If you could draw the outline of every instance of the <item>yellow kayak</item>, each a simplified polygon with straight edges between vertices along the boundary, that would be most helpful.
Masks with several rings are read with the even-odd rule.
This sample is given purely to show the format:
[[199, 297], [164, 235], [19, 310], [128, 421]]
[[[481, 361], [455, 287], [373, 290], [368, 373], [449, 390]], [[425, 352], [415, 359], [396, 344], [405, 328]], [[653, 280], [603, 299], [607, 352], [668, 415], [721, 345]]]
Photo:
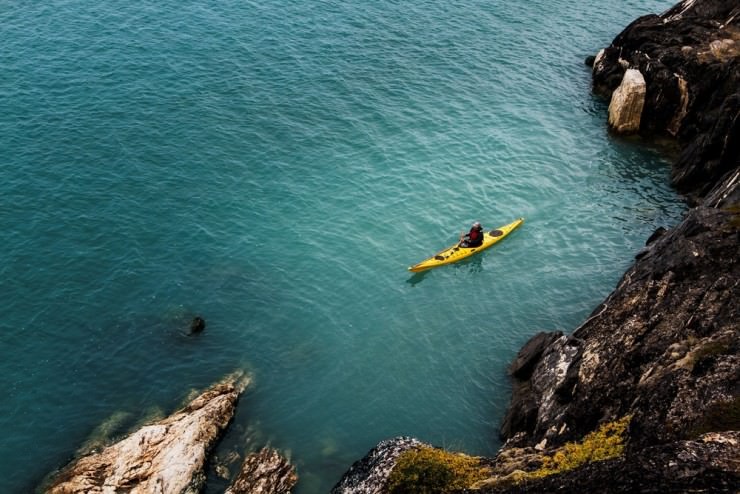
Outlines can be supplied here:
[[512, 231], [518, 227], [525, 221], [522, 217], [510, 223], [489, 232], [484, 232], [484, 236], [482, 245], [470, 248], [462, 247], [456, 244], [415, 265], [409, 267], [408, 270], [412, 272], [418, 272], [444, 265], [454, 263], [486, 249], [490, 247], [504, 238]]

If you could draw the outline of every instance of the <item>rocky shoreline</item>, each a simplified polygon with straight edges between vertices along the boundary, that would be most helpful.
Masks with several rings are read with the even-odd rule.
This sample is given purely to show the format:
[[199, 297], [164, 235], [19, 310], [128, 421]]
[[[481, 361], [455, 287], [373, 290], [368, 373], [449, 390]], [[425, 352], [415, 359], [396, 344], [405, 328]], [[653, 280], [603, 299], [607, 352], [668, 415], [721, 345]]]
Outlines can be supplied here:
[[[740, 492], [740, 262], [740, 2], [721, 0], [684, 0], [661, 15], [647, 15], [632, 22], [609, 46], [587, 60], [593, 71], [593, 92], [610, 99], [608, 123], [615, 132], [674, 137], [681, 151], [671, 173], [674, 186], [694, 205], [677, 227], [655, 231], [615, 289], [582, 325], [570, 333], [537, 333], [520, 351], [509, 370], [514, 386], [511, 404], [499, 432], [505, 443], [495, 458], [478, 458], [445, 451], [408, 437], [388, 438], [355, 463], [332, 489], [332, 494], [404, 492], [472, 492], [495, 493], [542, 492]], [[114, 444], [94, 450], [57, 472], [40, 490], [54, 494], [91, 492], [194, 493], [202, 491], [210, 452], [231, 421], [240, 396], [250, 381], [243, 375], [233, 375], [205, 391], [169, 417], [143, 427]], [[298, 480], [294, 467], [276, 451], [266, 448], [248, 455], [226, 493], [289, 493]]]

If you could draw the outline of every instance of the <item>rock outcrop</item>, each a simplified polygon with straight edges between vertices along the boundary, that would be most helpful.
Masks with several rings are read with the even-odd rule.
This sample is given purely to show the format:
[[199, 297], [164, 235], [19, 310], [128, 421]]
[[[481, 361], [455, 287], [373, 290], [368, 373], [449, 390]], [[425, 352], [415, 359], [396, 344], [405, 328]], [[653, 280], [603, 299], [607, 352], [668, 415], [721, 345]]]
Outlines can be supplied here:
[[261, 451], [248, 455], [243, 464], [239, 473], [224, 494], [289, 494], [298, 479], [295, 468], [274, 449], [264, 448]]
[[104, 493], [120, 492], [148, 494], [155, 493], [167, 494], [198, 493], [206, 479], [204, 468], [209, 451], [232, 419], [238, 398], [249, 381], [239, 374], [212, 387], [198, 396], [182, 409], [161, 421], [142, 427], [122, 440], [99, 451], [79, 459], [56, 475], [47, 488], [49, 494]]
[[[600, 424], [631, 416], [625, 455], [618, 459], [599, 462], [528, 484], [531, 491], [543, 492], [588, 486], [607, 492], [651, 492], [651, 485], [662, 492], [683, 492], [689, 489], [735, 492], [740, 480], [740, 464], [731, 460], [718, 468], [711, 455], [737, 457], [740, 422], [740, 248], [740, 123], [740, 50], [736, 50], [740, 4], [715, 0], [685, 0], [660, 16], [645, 16], [635, 21], [593, 60], [594, 90], [616, 99], [620, 80], [636, 69], [645, 76], [647, 92], [639, 131], [644, 135], [666, 132], [675, 135], [683, 150], [673, 169], [674, 182], [682, 191], [691, 193], [696, 205], [679, 226], [669, 231], [661, 228], [652, 235], [614, 291], [572, 335], [552, 334], [536, 363], [529, 359], [530, 372], [522, 374], [510, 369], [515, 384], [512, 402], [500, 433], [507, 442], [501, 454], [511, 455], [511, 451], [546, 451], [582, 437]], [[539, 346], [547, 336], [537, 335], [520, 353], [530, 354], [529, 345]], [[522, 492], [515, 487], [498, 487], [490, 492]]]
[[677, 136], [685, 148], [674, 168], [674, 175], [704, 203], [690, 211], [683, 223], [670, 232], [657, 231], [610, 297], [569, 337], [561, 336], [545, 349], [531, 376], [515, 375], [514, 397], [501, 434], [516, 445], [559, 443], [592, 430], [598, 423], [633, 414], [633, 444], [671, 441], [690, 436], [714, 410], [737, 406], [739, 361], [738, 354], [738, 299], [740, 274], [738, 247], [740, 108], [732, 103], [740, 98], [740, 50], [734, 51], [734, 39], [740, 32], [740, 3], [717, 0], [693, 0], [681, 2], [663, 14], [640, 17], [594, 58], [594, 89], [607, 94], [613, 90], [612, 102], [621, 99], [619, 82], [640, 70], [648, 84], [641, 128], [642, 133], [679, 129]]
[[[693, 209], [681, 225], [653, 242], [625, 275], [617, 288], [588, 321], [569, 337], [562, 336], [546, 349], [530, 378], [516, 382], [530, 392], [519, 401], [527, 403], [528, 417], [508, 420], [526, 425], [502, 432], [507, 439], [523, 431], [516, 443], [532, 445], [545, 439], [561, 442], [592, 430], [597, 423], [634, 413], [633, 427], [640, 429], [639, 437], [646, 442], [669, 440], [687, 436], [693, 428], [702, 428], [701, 422], [712, 409], [736, 400], [740, 376], [740, 358], [738, 352], [740, 266], [738, 262], [740, 190], [736, 174], [717, 190], [718, 201], [711, 207], [705, 206]], [[532, 402], [536, 402], [537, 419], [531, 419]], [[522, 407], [514, 402], [510, 414]]]
[[595, 92], [610, 98], [623, 80], [626, 72], [636, 69], [643, 75], [646, 85], [645, 101], [639, 126], [642, 135], [669, 134], [676, 138], [681, 147], [681, 154], [673, 169], [673, 183], [680, 192], [699, 197], [706, 195], [724, 176], [737, 166], [740, 155], [740, 6], [737, 1], [717, 0], [684, 0], [663, 14], [642, 16], [632, 23], [595, 57], [593, 64], [593, 87]]

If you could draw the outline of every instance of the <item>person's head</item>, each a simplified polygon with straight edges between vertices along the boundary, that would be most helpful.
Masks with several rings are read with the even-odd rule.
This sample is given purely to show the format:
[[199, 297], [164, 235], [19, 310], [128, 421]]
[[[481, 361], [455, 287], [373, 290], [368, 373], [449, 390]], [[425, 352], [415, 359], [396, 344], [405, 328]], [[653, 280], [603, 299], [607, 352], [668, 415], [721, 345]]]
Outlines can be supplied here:
[[482, 230], [482, 227], [480, 223], [481, 222], [475, 221], [472, 226], [473, 229], [478, 230]]

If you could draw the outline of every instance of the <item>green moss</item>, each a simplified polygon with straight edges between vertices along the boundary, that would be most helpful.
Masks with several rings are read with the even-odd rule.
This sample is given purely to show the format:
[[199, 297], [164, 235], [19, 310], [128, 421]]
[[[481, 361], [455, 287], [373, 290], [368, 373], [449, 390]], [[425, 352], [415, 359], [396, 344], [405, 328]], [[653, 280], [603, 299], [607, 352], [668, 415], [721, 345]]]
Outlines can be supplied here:
[[715, 432], [731, 430], [740, 430], [740, 397], [735, 397], [732, 401], [716, 403], [705, 411], [701, 420], [691, 430], [688, 434], [688, 438], [695, 438], [707, 432]]
[[399, 494], [403, 493], [416, 494], [449, 493], [470, 487], [475, 483], [490, 476], [490, 470], [482, 465], [479, 458], [428, 447], [423, 447], [409, 450], [400, 455], [388, 481], [388, 492], [392, 494]]
[[621, 456], [624, 450], [624, 436], [632, 416], [626, 416], [619, 420], [602, 425], [598, 430], [589, 434], [579, 443], [568, 443], [549, 456], [544, 457], [542, 467], [535, 471], [522, 476], [522, 479], [531, 478], [540, 478], [574, 469], [586, 463], [605, 460]]

